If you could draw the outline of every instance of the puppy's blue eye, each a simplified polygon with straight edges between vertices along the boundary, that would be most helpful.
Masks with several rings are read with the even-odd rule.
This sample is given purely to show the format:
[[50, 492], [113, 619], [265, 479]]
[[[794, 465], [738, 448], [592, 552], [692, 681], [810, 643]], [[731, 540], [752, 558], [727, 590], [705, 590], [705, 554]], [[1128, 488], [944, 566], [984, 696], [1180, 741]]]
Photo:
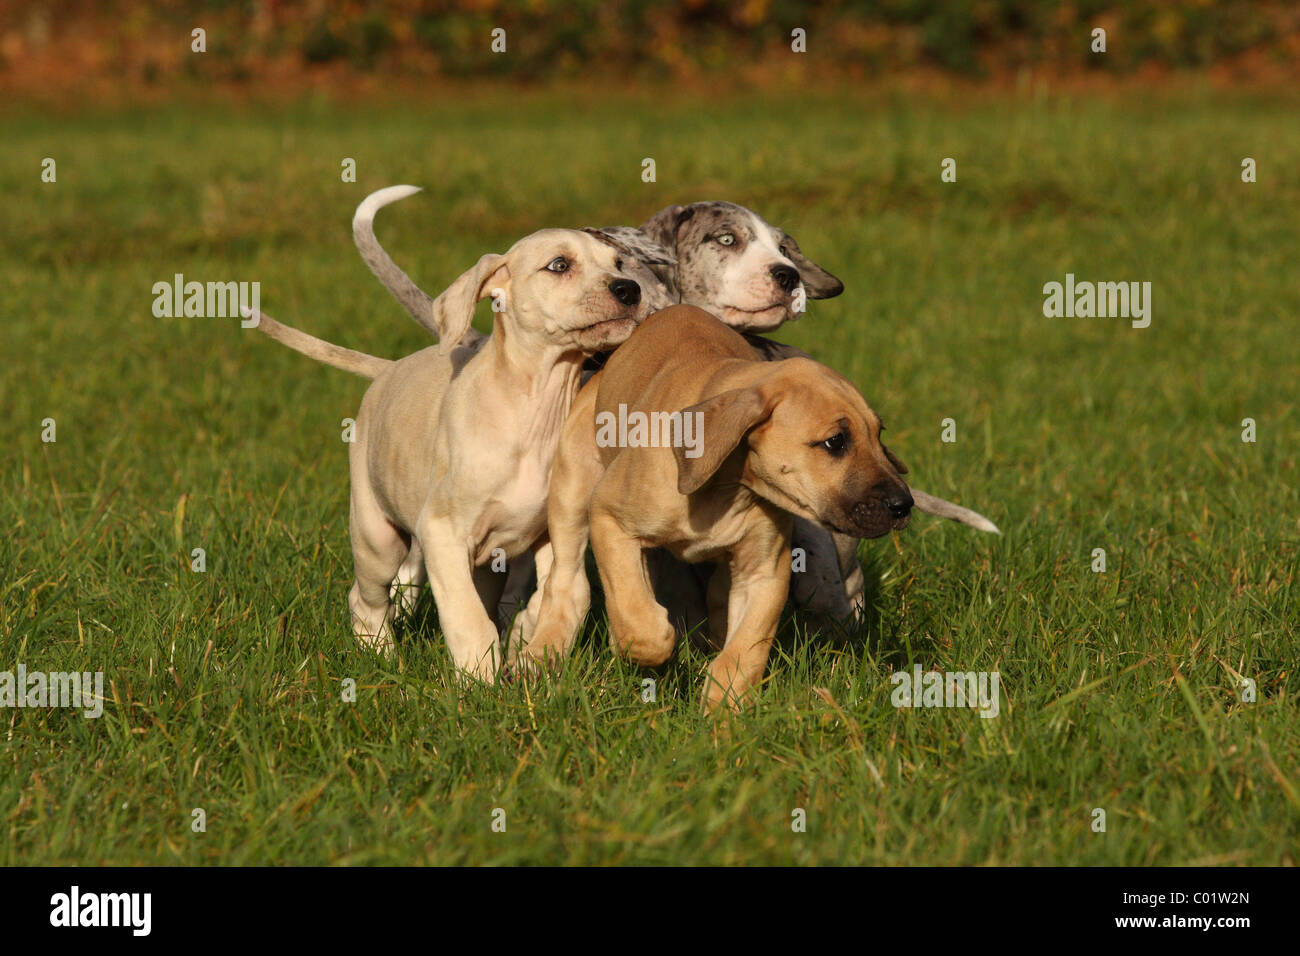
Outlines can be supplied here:
[[546, 267], [546, 269], [553, 272], [560, 273], [567, 271], [569, 267], [569, 263], [563, 256], [554, 258]]
[[735, 244], [736, 240], [734, 235], [729, 233], [723, 234], [716, 237], [716, 241], [721, 245], [726, 246], [731, 246]]

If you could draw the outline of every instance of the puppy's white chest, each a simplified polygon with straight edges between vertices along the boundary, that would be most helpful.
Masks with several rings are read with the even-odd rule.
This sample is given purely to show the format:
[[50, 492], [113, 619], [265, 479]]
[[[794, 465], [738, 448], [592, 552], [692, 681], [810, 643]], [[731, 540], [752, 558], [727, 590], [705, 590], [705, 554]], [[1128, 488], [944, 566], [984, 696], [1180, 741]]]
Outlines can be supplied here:
[[546, 509], [551, 470], [554, 459], [553, 448], [549, 454], [530, 453], [521, 458], [516, 474], [505, 490], [504, 503], [512, 514], [517, 514], [527, 529], [536, 529], [538, 534], [545, 529]]
[[526, 453], [519, 457], [515, 473], [499, 486], [488, 510], [489, 524], [480, 540], [477, 557], [478, 564], [489, 560], [497, 548], [503, 549], [508, 557], [513, 557], [527, 549], [546, 529], [546, 511], [551, 467], [555, 453], [551, 450], [550, 454]]

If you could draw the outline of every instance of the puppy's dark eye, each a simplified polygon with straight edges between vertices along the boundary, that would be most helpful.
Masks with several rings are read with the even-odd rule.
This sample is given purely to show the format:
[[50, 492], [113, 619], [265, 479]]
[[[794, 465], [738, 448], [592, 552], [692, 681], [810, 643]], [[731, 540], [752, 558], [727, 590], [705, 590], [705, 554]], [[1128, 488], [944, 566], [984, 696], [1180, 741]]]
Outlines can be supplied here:
[[545, 266], [546, 270], [558, 273], [563, 273], [569, 269], [569, 262], [564, 256], [558, 256]]
[[736, 240], [735, 234], [725, 233], [715, 237], [715, 241], [719, 244], [725, 246], [731, 246], [735, 244]]
[[620, 258], [616, 258], [614, 263], [616, 271], [623, 271], [623, 260]]
[[823, 448], [836, 457], [843, 455], [847, 448], [847, 435], [841, 431], [820, 442], [816, 443], [819, 447]]

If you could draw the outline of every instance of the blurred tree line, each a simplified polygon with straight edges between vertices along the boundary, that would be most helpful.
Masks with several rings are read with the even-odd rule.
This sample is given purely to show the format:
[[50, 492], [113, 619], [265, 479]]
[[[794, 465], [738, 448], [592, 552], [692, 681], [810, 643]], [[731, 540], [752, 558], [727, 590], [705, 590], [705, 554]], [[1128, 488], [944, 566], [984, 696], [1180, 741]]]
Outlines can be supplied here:
[[[61, 55], [71, 66], [157, 82], [178, 71], [234, 80], [249, 79], [269, 62], [305, 70], [327, 65], [386, 75], [468, 76], [501, 75], [525, 80], [596, 74], [647, 76], [709, 75], [791, 52], [793, 30], [805, 30], [807, 49], [799, 70], [872, 76], [925, 67], [980, 78], [1030, 66], [1063, 73], [1093, 70], [1127, 73], [1150, 63], [1174, 69], [1251, 63], [1293, 74], [1300, 59], [1300, 4], [1292, 0], [1076, 0], [1064, 4], [1039, 0], [639, 0], [340, 0], [165, 0], [161, 2], [70, 0], [7, 0], [0, 9], [0, 71], [20, 70], [26, 59]], [[190, 30], [206, 30], [207, 62], [188, 57]], [[1107, 30], [1104, 55], [1092, 50], [1094, 28]], [[504, 29], [505, 54], [492, 53], [493, 30]]]

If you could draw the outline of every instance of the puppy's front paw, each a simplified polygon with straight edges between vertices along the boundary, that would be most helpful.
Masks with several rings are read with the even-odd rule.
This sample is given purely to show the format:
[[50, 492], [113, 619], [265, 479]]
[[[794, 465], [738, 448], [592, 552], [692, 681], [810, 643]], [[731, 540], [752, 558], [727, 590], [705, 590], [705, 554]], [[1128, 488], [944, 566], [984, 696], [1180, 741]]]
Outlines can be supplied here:
[[517, 670], [529, 676], [537, 676], [544, 673], [556, 673], [563, 664], [564, 655], [552, 647], [534, 644], [524, 646], [516, 656], [512, 666]]
[[387, 658], [391, 658], [395, 652], [395, 644], [390, 631], [379, 635], [357, 634], [358, 642], [365, 648]]
[[611, 630], [611, 638], [615, 651], [630, 662], [642, 667], [659, 667], [668, 661], [676, 648], [678, 637], [677, 631], [666, 615], [661, 613], [660, 620], [639, 628], [631, 635], [625, 638]]

